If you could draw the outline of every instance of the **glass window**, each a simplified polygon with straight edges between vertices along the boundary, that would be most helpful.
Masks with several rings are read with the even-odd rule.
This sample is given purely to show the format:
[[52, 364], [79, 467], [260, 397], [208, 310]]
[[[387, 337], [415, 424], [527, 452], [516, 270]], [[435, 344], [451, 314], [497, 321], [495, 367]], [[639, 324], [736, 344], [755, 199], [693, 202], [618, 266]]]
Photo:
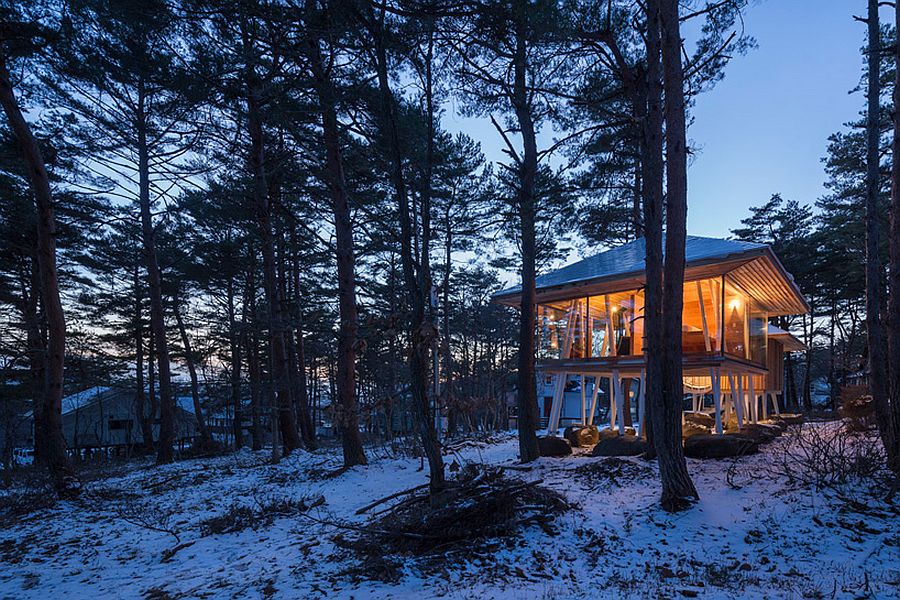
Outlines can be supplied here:
[[581, 358], [585, 357], [585, 349], [587, 345], [586, 334], [586, 302], [584, 298], [538, 305], [537, 320], [537, 359], [560, 359]]
[[628, 291], [589, 297], [590, 347], [591, 357], [622, 356], [641, 354], [642, 350], [643, 322], [643, 299], [641, 291]]
[[755, 301], [751, 301], [749, 307], [749, 358], [754, 362], [761, 364], [766, 364], [767, 352], [767, 342], [768, 316], [766, 311]]
[[719, 352], [721, 348], [721, 336], [719, 330], [719, 315], [721, 303], [721, 280], [717, 278], [684, 282], [683, 292], [683, 316], [682, 321], [683, 353], [710, 353]]
[[724, 352], [742, 358], [749, 358], [750, 332], [748, 324], [750, 297], [731, 282], [727, 274], [724, 278], [725, 287], [724, 310]]

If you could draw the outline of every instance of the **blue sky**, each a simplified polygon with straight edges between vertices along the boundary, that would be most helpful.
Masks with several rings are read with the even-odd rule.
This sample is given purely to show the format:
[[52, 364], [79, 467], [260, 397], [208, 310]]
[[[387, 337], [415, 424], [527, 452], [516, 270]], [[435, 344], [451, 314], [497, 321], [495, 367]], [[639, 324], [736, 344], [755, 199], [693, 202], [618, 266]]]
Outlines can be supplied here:
[[727, 68], [724, 81], [697, 100], [689, 136], [698, 152], [689, 169], [689, 232], [700, 235], [722, 235], [737, 225], [750, 206], [761, 204], [777, 191], [787, 198], [810, 204], [824, 194], [825, 174], [821, 160], [826, 154], [828, 136], [856, 117], [866, 101], [862, 93], [848, 94], [860, 82], [862, 59], [859, 50], [865, 41], [865, 25], [851, 18], [865, 13], [866, 3], [862, 0], [762, 0], [752, 4], [745, 15], [747, 33], [755, 37], [759, 46], [744, 56], [737, 56]]
[[[862, 59], [859, 50], [865, 40], [865, 25], [852, 18], [865, 13], [865, 0], [752, 0], [744, 19], [747, 33], [756, 38], [758, 47], [735, 59], [726, 67], [725, 78], [715, 88], [699, 97], [692, 112], [694, 120], [687, 134], [696, 152], [689, 167], [689, 195], [688, 232], [695, 235], [726, 236], [748, 213], [748, 207], [764, 203], [774, 192], [808, 205], [824, 194], [825, 175], [821, 159], [825, 156], [828, 136], [856, 117], [866, 100], [861, 92], [849, 93], [860, 82]], [[467, 133], [481, 142], [483, 150], [490, 160], [503, 160], [501, 139], [487, 120], [464, 118], [449, 107], [443, 123], [446, 128]], [[892, 13], [885, 8], [881, 19], [892, 19]]]

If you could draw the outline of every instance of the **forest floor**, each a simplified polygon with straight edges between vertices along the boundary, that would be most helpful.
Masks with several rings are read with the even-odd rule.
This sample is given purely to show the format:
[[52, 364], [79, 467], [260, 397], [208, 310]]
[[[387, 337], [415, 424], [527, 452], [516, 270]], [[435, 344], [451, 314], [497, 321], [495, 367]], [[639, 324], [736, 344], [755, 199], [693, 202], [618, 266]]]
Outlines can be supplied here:
[[[391, 581], [372, 580], [378, 574], [362, 566], [356, 553], [342, 542], [384, 505], [358, 516], [357, 511], [377, 499], [427, 482], [419, 460], [385, 448], [370, 449], [370, 466], [340, 471], [340, 448], [297, 453], [272, 466], [265, 451], [186, 460], [158, 468], [145, 458], [89, 472], [80, 499], [41, 507], [36, 484], [23, 480], [0, 493], [0, 598], [427, 598], [754, 598], [900, 598], [900, 513], [857, 483], [819, 488], [789, 476], [783, 466], [807, 434], [795, 432], [766, 445], [760, 454], [735, 460], [687, 461], [702, 500], [689, 511], [670, 515], [659, 510], [656, 465], [638, 458], [594, 458], [584, 451], [562, 459], [542, 458], [529, 468], [510, 470], [510, 474], [561, 492], [574, 507], [557, 517], [553, 527], [529, 527], [506, 539], [482, 541], [436, 555], [394, 557], [398, 575]], [[508, 434], [460, 443], [445, 457], [448, 463], [516, 466], [517, 439]], [[805, 425], [803, 431], [812, 431], [825, 425]]]

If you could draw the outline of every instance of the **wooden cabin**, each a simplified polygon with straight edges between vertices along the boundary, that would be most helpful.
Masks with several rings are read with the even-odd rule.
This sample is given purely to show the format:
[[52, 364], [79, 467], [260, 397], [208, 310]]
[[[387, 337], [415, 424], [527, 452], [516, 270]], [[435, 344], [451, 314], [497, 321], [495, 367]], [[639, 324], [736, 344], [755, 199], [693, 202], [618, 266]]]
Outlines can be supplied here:
[[[688, 236], [685, 251], [686, 257], [682, 338], [685, 395], [692, 397], [692, 410], [712, 413], [719, 434], [730, 419], [737, 419], [737, 425], [767, 419], [770, 404], [777, 413], [777, 395], [782, 391], [784, 352], [806, 349], [789, 333], [769, 324], [769, 318], [806, 313], [810, 308], [795, 282], [768, 245], [740, 241]], [[536, 366], [539, 378], [553, 377], [554, 389], [548, 414], [548, 434], [557, 433], [567, 383], [578, 377], [582, 399], [577, 422], [592, 424], [602, 386], [609, 390], [609, 423], [623, 434], [627, 423], [642, 425], [645, 368], [644, 325], [645, 244], [642, 238], [538, 277], [536, 281]], [[494, 301], [518, 308], [522, 289], [515, 287], [496, 293]]]

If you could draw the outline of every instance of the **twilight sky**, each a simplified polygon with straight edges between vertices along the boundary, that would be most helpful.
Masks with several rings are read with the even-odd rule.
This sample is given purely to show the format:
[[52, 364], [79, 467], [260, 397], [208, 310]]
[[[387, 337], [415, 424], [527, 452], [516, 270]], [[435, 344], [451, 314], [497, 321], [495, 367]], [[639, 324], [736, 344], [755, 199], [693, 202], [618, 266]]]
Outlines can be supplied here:
[[[745, 28], [759, 46], [745, 55], [735, 57], [726, 69], [724, 81], [698, 98], [692, 113], [695, 120], [687, 133], [696, 153], [689, 167], [688, 233], [697, 235], [726, 236], [747, 213], [748, 207], [765, 202], [774, 192], [810, 205], [825, 192], [822, 158], [826, 152], [828, 136], [856, 117], [866, 101], [862, 92], [848, 93], [860, 82], [862, 59], [859, 49], [865, 42], [865, 25], [851, 18], [866, 13], [865, 0], [753, 0], [745, 15]], [[449, 107], [442, 124], [448, 129], [463, 131], [479, 141], [488, 159], [503, 160], [501, 139], [487, 120], [464, 118]], [[892, 19], [893, 15], [885, 8], [881, 19]]]

